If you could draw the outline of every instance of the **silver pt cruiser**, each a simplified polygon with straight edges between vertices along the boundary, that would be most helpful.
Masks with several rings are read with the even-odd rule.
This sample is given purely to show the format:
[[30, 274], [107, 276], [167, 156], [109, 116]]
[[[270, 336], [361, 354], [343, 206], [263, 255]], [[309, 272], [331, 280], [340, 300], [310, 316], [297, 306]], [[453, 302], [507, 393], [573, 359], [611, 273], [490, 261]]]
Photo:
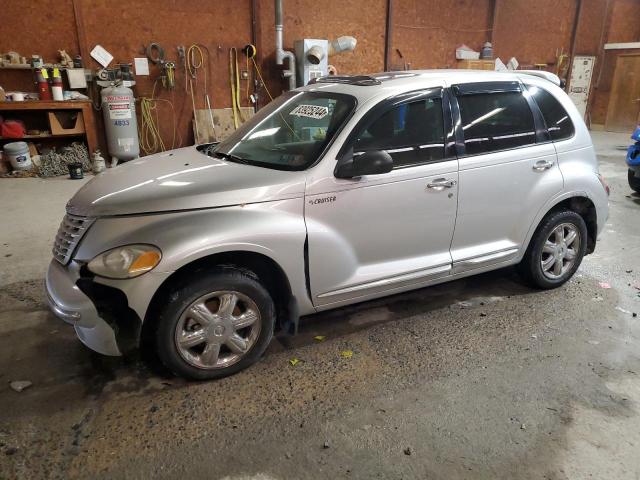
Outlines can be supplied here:
[[216, 378], [234, 373], [257, 361], [268, 345], [276, 328], [294, 329], [300, 316], [516, 264], [529, 283], [542, 289], [559, 287], [575, 273], [584, 255], [592, 252], [608, 215], [608, 188], [601, 176], [587, 127], [555, 76], [541, 72], [414, 71], [350, 77], [327, 77], [277, 98], [222, 143], [189, 147], [145, 157], [102, 173], [82, 187], [67, 205], [67, 212], [56, 238], [46, 284], [52, 312], [73, 325], [82, 343], [104, 355], [118, 355], [143, 343], [152, 346], [165, 366], [177, 375], [194, 379]]

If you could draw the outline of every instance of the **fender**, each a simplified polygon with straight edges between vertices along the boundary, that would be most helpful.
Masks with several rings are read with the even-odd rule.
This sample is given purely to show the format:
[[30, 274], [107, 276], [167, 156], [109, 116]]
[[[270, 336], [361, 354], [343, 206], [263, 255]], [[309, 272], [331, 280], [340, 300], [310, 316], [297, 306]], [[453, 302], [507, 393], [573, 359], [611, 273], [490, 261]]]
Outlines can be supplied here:
[[76, 254], [76, 261], [87, 262], [100, 253], [118, 246], [136, 243], [146, 243], [158, 246], [162, 252], [162, 259], [156, 268], [148, 273], [132, 279], [116, 280], [95, 277], [97, 282], [115, 287], [126, 293], [129, 305], [143, 319], [153, 295], [168, 276], [182, 267], [202, 258], [216, 254], [237, 251], [253, 252], [266, 256], [279, 265], [287, 277], [293, 294], [297, 298], [301, 315], [316, 311], [307, 295], [304, 259], [304, 248], [306, 233], [303, 212], [303, 199], [301, 198], [219, 208], [148, 215], [98, 218], [83, 239]]

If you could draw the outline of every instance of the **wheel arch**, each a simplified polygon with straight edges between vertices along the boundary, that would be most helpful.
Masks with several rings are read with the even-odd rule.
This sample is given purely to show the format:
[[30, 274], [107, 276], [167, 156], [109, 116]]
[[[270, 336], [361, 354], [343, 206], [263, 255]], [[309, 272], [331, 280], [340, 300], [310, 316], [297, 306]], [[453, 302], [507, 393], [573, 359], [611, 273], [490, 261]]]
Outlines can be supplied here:
[[587, 254], [593, 253], [596, 245], [598, 228], [597, 221], [597, 211], [594, 203], [585, 192], [575, 192], [555, 199], [552, 204], [543, 210], [536, 220], [535, 227], [530, 229], [526, 245], [528, 247], [532, 239], [534, 234], [538, 229], [545, 218], [551, 213], [564, 210], [574, 211], [582, 217], [587, 227]]
[[261, 282], [272, 297], [276, 306], [277, 325], [282, 328], [288, 321], [297, 321], [297, 306], [292, 291], [290, 281], [282, 267], [273, 259], [265, 254], [246, 250], [233, 250], [206, 255], [183, 265], [166, 278], [154, 294], [147, 309], [143, 323], [140, 341], [144, 345], [148, 345], [154, 332], [159, 310], [173, 289], [187, 282], [195, 274], [226, 268], [240, 270]]

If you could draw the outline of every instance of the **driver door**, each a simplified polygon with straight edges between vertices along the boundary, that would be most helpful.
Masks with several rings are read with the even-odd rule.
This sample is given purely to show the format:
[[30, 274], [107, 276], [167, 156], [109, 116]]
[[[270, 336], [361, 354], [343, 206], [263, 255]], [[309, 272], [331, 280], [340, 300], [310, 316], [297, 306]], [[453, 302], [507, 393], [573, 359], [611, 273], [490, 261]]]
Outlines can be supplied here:
[[345, 155], [357, 155], [370, 150], [384, 150], [392, 156], [395, 168], [389, 173], [346, 179], [332, 179], [309, 186], [305, 200], [305, 216], [308, 234], [309, 287], [315, 307], [325, 307], [382, 296], [395, 291], [408, 290], [450, 274], [452, 265], [450, 247], [455, 225], [458, 188], [458, 162], [451, 143], [445, 139], [445, 131], [450, 132], [451, 118], [448, 103], [439, 88], [399, 96], [381, 103], [371, 109], [354, 129], [341, 152]]

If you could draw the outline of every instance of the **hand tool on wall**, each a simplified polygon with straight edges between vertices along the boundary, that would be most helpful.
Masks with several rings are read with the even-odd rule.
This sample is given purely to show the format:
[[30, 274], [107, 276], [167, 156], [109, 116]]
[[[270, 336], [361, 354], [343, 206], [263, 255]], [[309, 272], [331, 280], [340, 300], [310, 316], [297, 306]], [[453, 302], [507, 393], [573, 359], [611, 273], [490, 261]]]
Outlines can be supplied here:
[[[194, 84], [197, 86], [197, 76], [200, 69], [204, 70], [204, 101], [209, 114], [209, 118], [212, 130], [215, 128], [211, 103], [208, 91], [208, 71], [210, 54], [206, 46], [198, 44], [193, 44], [188, 49], [186, 54], [187, 68], [189, 79], [194, 117], [194, 124], [196, 131], [198, 130], [195, 101]], [[207, 60], [205, 63], [205, 59], [202, 48], [207, 52]]]
[[184, 70], [185, 74], [185, 92], [188, 92], [188, 79], [187, 64], [185, 48], [184, 46], [177, 46], [178, 55], [180, 63], [182, 66]]
[[167, 62], [163, 64], [162, 84], [166, 88], [172, 91], [175, 87], [175, 62]]

